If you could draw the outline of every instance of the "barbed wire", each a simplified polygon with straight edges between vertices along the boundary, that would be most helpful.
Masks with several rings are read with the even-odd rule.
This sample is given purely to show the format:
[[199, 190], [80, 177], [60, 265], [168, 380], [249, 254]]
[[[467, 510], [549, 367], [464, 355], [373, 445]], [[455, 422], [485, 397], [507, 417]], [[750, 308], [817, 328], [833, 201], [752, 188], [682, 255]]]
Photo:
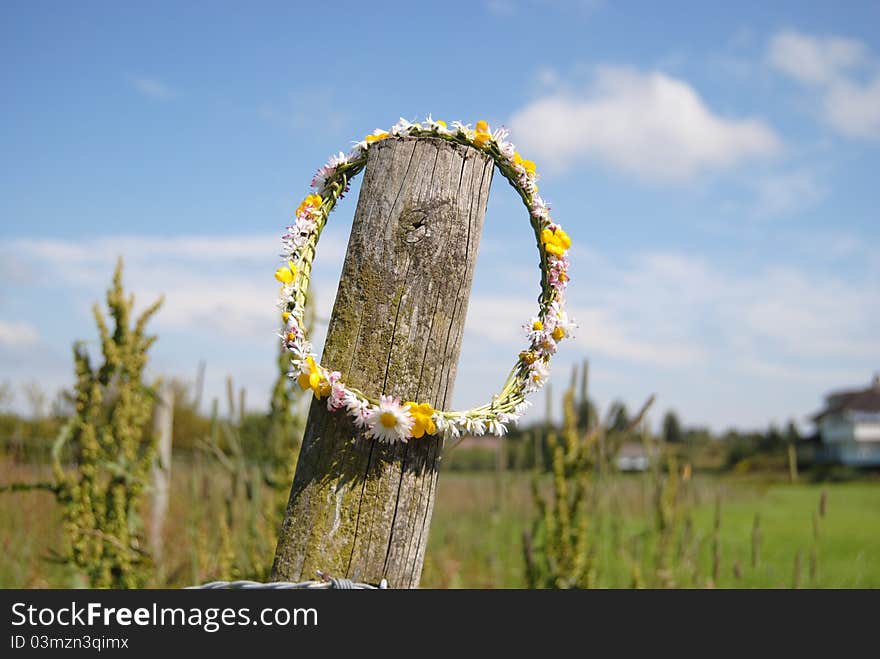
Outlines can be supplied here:
[[260, 589], [371, 589], [389, 589], [387, 580], [383, 578], [378, 585], [357, 582], [344, 578], [336, 578], [318, 571], [318, 580], [298, 582], [279, 581], [266, 583], [246, 580], [226, 581], [215, 581], [195, 586], [190, 586], [185, 589], [239, 589], [243, 590]]

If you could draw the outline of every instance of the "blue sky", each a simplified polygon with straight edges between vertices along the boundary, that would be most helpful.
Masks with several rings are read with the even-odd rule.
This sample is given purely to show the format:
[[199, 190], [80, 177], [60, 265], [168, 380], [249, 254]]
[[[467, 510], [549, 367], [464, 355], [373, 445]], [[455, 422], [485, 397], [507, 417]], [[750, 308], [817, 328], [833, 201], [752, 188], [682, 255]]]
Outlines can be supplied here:
[[[553, 365], [558, 391], [574, 362], [590, 357], [593, 393], [603, 407], [618, 396], [634, 407], [652, 392], [659, 396], [653, 420], [672, 407], [688, 422], [720, 429], [805, 419], [829, 389], [862, 385], [880, 366], [880, 260], [876, 174], [880, 161], [880, 4], [876, 3], [636, 3], [492, 0], [444, 4], [354, 3], [151, 3], [149, 7], [116, 3], [4, 2], [0, 8], [0, 82], [4, 91], [0, 135], [0, 382], [40, 382], [49, 392], [72, 383], [71, 341], [96, 336], [89, 306], [102, 296], [118, 253], [127, 258], [126, 280], [142, 304], [164, 292], [167, 302], [153, 326], [160, 333], [151, 372], [193, 379], [198, 361], [207, 361], [207, 396], [221, 396], [226, 374], [247, 388], [251, 407], [262, 407], [273, 377], [276, 241], [318, 165], [374, 128], [432, 113], [434, 117], [506, 124], [523, 154], [538, 161], [542, 193], [575, 240], [569, 304], [581, 328]], [[496, 180], [487, 217], [456, 390], [457, 406], [480, 403], [499, 385], [522, 343], [518, 327], [532, 312], [538, 279], [526, 216], [510, 189]], [[322, 315], [329, 313], [356, 199], [355, 193], [340, 206], [322, 240], [314, 282]]]

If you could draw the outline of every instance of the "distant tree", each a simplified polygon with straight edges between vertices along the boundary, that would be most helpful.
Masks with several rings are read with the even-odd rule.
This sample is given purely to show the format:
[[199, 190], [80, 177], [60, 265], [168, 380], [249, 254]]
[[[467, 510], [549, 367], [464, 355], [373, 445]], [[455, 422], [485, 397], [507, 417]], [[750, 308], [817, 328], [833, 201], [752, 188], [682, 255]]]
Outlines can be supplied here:
[[620, 401], [614, 401], [611, 405], [608, 412], [609, 426], [609, 430], [613, 432], [623, 432], [630, 424], [630, 420], [626, 404]]
[[30, 412], [30, 418], [34, 420], [40, 420], [45, 416], [47, 400], [47, 396], [38, 381], [32, 381], [24, 385], [24, 392]]
[[577, 408], [577, 427], [583, 431], [588, 431], [594, 428], [598, 423], [598, 417], [596, 407], [592, 400], [588, 399], [579, 401]]
[[192, 450], [199, 439], [203, 438], [209, 434], [212, 423], [211, 419], [202, 414], [197, 406], [198, 391], [189, 382], [175, 378], [169, 380], [174, 404], [173, 424], [172, 429], [172, 443], [175, 451]]
[[777, 426], [771, 423], [766, 433], [760, 442], [760, 450], [768, 452], [772, 452], [783, 448], [785, 441], [782, 434]]
[[0, 413], [6, 413], [7, 411], [11, 411], [12, 404], [14, 399], [14, 392], [11, 385], [8, 381], [3, 381], [0, 385]]
[[[706, 427], [689, 427], [681, 429], [682, 441], [692, 445], [700, 445], [705, 444], [713, 440], [715, 437], [710, 429]], [[736, 436], [735, 431], [732, 436]]]
[[789, 420], [786, 428], [785, 437], [786, 442], [792, 444], [797, 444], [800, 439], [800, 434], [798, 430], [796, 425], [793, 420]]
[[51, 417], [60, 420], [67, 419], [75, 413], [76, 401], [76, 396], [75, 391], [62, 388], [57, 390], [51, 401], [49, 408]]
[[668, 443], [680, 443], [683, 439], [683, 435], [681, 425], [678, 416], [673, 410], [668, 410], [664, 417], [662, 424], [662, 433], [664, 441]]
[[[588, 396], [589, 364], [588, 360], [584, 359], [581, 369], [580, 393], [578, 399], [576, 410], [577, 422], [577, 428], [583, 432], [588, 432], [598, 425], [598, 414], [596, 406]], [[572, 381], [572, 388], [573, 388], [576, 375]]]

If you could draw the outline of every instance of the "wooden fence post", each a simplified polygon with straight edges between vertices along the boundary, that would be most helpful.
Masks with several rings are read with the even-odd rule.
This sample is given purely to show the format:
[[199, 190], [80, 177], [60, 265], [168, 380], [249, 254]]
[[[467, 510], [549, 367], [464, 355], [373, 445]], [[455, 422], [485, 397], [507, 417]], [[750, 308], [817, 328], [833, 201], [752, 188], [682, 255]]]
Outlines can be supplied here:
[[152, 431], [157, 439], [157, 449], [152, 468], [153, 495], [149, 538], [154, 559], [158, 566], [162, 565], [164, 525], [169, 505], [171, 470], [174, 397], [172, 387], [167, 383], [161, 383], [157, 389], [157, 395], [153, 413]]
[[[481, 232], [494, 168], [492, 158], [474, 148], [434, 138], [389, 138], [371, 146], [321, 364], [342, 373], [343, 381], [373, 397], [383, 393], [445, 409], [450, 403]], [[273, 580], [305, 580], [315, 578], [316, 570], [375, 584], [385, 577], [391, 587], [418, 587], [433, 507], [442, 439], [430, 436], [390, 445], [365, 438], [344, 413], [328, 413], [324, 401], [313, 400], [274, 562]]]

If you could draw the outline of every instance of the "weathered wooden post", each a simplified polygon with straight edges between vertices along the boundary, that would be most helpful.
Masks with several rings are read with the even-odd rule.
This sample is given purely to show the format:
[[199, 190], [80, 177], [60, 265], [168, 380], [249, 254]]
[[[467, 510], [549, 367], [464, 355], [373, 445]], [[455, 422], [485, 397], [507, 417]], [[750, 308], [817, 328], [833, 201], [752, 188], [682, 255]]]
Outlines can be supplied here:
[[[424, 401], [441, 410], [450, 404], [481, 231], [494, 167], [491, 157], [472, 147], [436, 138], [389, 138], [371, 147], [321, 363], [342, 373], [344, 381], [369, 395], [392, 394], [404, 400]], [[434, 435], [390, 445], [365, 438], [346, 415], [327, 412], [324, 402], [313, 400], [273, 568], [274, 580], [304, 580], [314, 578], [317, 570], [374, 584], [385, 578], [393, 588], [418, 586], [433, 507], [442, 440]]]
[[149, 528], [151, 549], [156, 563], [161, 565], [163, 550], [163, 534], [169, 503], [171, 471], [173, 418], [174, 401], [172, 387], [167, 383], [163, 383], [158, 386], [156, 400], [153, 412], [152, 431], [157, 440], [157, 448], [152, 467], [153, 494], [150, 526]]

